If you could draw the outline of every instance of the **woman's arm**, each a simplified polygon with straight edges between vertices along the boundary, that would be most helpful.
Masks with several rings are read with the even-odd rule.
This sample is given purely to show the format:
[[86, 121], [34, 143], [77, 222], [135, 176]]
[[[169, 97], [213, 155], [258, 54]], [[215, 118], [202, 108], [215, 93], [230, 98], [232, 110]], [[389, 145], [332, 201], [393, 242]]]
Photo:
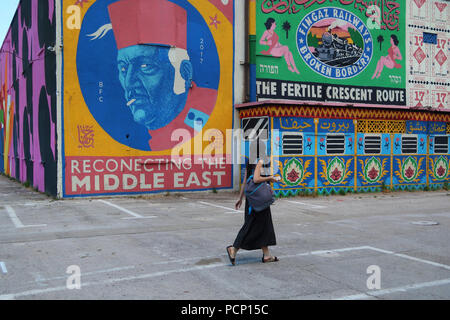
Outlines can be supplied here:
[[265, 31], [262, 36], [259, 43], [262, 45], [268, 45], [270, 46], [272, 44], [271, 41], [267, 40], [268, 33], [269, 32]]
[[236, 202], [235, 207], [237, 211], [240, 207], [241, 207], [244, 194], [245, 184], [246, 186], [247, 174], [247, 170], [244, 175], [244, 179], [242, 185], [241, 183], [241, 188], [238, 201]]
[[402, 56], [399, 48], [397, 46], [396, 49], [396, 59], [398, 60], [402, 60]]
[[244, 191], [247, 179], [247, 170], [244, 175], [244, 179], [242, 184], [241, 187], [239, 198], [239, 200], [242, 200], [244, 195]]

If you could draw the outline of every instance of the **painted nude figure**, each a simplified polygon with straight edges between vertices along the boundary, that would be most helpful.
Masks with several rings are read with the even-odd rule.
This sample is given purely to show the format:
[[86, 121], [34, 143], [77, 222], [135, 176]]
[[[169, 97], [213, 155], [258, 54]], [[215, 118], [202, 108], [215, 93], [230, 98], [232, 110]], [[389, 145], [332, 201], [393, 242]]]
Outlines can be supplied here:
[[276, 23], [274, 18], [268, 18], [265, 24], [267, 30], [263, 34], [261, 38], [259, 43], [262, 45], [269, 45], [269, 50], [260, 52], [263, 54], [271, 55], [275, 57], [284, 57], [286, 61], [289, 70], [298, 74], [300, 74], [296, 66], [291, 52], [288, 47], [288, 46], [280, 44], [279, 40], [279, 36], [275, 33]]
[[398, 47], [399, 41], [396, 35], [392, 35], [391, 38], [390, 43], [391, 41], [391, 46], [388, 50], [388, 55], [380, 58], [377, 64], [377, 67], [374, 74], [373, 73], [372, 79], [377, 78], [379, 78], [384, 67], [386, 67], [390, 69], [397, 68], [401, 68], [401, 65], [396, 62], [396, 60], [402, 60], [402, 56], [399, 48]]

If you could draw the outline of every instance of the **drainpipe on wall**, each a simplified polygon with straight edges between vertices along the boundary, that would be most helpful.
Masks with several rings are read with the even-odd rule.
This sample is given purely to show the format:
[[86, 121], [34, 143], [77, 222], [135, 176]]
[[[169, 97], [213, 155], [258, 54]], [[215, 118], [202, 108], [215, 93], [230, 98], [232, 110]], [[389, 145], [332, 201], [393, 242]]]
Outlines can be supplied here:
[[249, 72], [249, 97], [251, 103], [257, 101], [256, 92], [256, 50], [256, 0], [250, 0], [248, 3], [248, 50]]

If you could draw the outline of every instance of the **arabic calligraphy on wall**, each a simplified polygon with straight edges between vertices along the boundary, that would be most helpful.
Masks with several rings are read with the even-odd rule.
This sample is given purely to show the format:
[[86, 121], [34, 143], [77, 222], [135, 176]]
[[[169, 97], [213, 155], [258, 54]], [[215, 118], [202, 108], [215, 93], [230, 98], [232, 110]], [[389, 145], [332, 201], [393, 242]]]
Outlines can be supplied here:
[[[367, 18], [379, 18], [381, 24], [380, 29], [399, 30], [399, 24], [400, 4], [395, 1], [382, 0], [378, 1], [348, 0], [334, 0], [343, 5], [353, 6], [366, 14]], [[261, 6], [261, 11], [267, 14], [273, 12], [278, 14], [282, 14], [286, 13], [291, 14], [296, 14], [303, 9], [306, 9], [315, 4], [322, 4], [326, 2], [326, 0], [287, 0], [283, 1], [267, 0], [263, 0]], [[377, 7], [376, 14], [373, 10]], [[333, 3], [333, 0], [328, 1]]]
[[406, 124], [406, 129], [408, 134], [414, 134], [421, 133], [426, 134], [428, 131], [428, 125], [426, 122], [416, 121], [407, 121]]
[[308, 119], [304, 120], [304, 119], [300, 120], [296, 118], [279, 118], [280, 127], [281, 129], [290, 130], [310, 131], [314, 131], [314, 126], [313, 121], [312, 119]]
[[447, 130], [447, 126], [445, 122], [441, 122], [441, 123], [434, 122], [429, 124], [429, 133], [432, 134], [446, 134]]
[[318, 126], [319, 132], [334, 133], [349, 133], [354, 132], [354, 126], [353, 121], [349, 120], [339, 120], [325, 119], [321, 119]]

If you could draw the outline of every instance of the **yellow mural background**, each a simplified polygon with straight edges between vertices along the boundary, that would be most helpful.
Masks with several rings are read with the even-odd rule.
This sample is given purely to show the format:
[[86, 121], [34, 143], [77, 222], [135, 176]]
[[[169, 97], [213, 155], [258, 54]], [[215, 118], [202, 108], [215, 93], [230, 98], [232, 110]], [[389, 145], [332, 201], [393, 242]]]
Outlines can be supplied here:
[[[64, 108], [64, 144], [65, 156], [93, 156], [149, 156], [170, 155], [172, 150], [152, 151], [143, 151], [129, 147], [114, 140], [97, 122], [90, 112], [84, 100], [78, 80], [76, 60], [80, 29], [69, 29], [66, 24], [73, 14], [69, 7], [74, 5], [74, 0], [63, 0], [63, 5], [64, 69]], [[226, 129], [232, 129], [233, 95], [233, 24], [226, 18], [224, 14], [207, 0], [188, 0], [198, 11], [205, 20], [215, 40], [220, 62], [220, 79], [216, 104], [208, 122], [203, 129], [203, 134], [209, 129], [219, 129], [225, 138]], [[79, 148], [78, 125], [93, 126], [95, 140], [93, 148]], [[85, 2], [80, 6], [81, 14], [81, 22], [90, 7], [94, 2]], [[211, 17], [216, 17], [221, 23], [216, 28], [209, 23]], [[210, 143], [203, 141], [203, 150]], [[193, 138], [188, 144], [193, 144]], [[227, 149], [224, 144], [224, 153]]]

